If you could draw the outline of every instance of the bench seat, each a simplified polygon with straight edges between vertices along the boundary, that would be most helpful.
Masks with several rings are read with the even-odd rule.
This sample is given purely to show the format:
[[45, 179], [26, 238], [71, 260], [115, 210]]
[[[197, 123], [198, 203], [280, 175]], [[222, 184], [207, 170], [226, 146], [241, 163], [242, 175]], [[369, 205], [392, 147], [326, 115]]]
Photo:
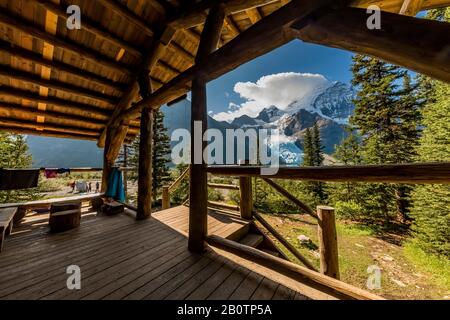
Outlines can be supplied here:
[[4, 238], [12, 232], [13, 225], [13, 221], [14, 217], [17, 212], [18, 208], [16, 207], [10, 207], [12, 208], [8, 208], [0, 209], [0, 252], [1, 252], [3, 248]]

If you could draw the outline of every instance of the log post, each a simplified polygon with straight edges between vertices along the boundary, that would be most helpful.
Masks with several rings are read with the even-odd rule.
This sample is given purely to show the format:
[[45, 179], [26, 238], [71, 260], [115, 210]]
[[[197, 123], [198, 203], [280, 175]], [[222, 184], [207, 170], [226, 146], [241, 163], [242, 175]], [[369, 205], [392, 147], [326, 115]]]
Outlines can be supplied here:
[[252, 218], [253, 200], [252, 202], [252, 186], [251, 177], [240, 177], [239, 181], [240, 183], [240, 214], [243, 219], [246, 219], [251, 220]]
[[338, 279], [340, 278], [339, 272], [338, 253], [337, 236], [335, 220], [335, 213], [334, 208], [326, 206], [317, 206], [317, 214], [319, 218], [318, 229], [318, 233], [320, 252], [320, 272], [328, 276]]
[[138, 193], [137, 212], [136, 219], [141, 220], [147, 218], [151, 215], [152, 195], [152, 147], [153, 121], [154, 111], [150, 108], [144, 108], [141, 113], [141, 127], [140, 134], [139, 157], [138, 180]]
[[170, 202], [169, 187], [167, 186], [163, 186], [162, 189], [162, 209], [165, 210], [170, 208]]
[[[140, 132], [139, 157], [138, 180], [138, 196], [136, 220], [142, 220], [147, 218], [151, 215], [152, 201], [152, 148], [153, 132], [154, 110], [148, 107], [143, 109], [141, 113]], [[151, 87], [148, 74], [144, 73], [139, 76], [140, 95], [144, 98], [148, 97], [151, 93]]]
[[[201, 253], [205, 250], [206, 246], [205, 240], [207, 235], [207, 207], [208, 201], [207, 178], [207, 167], [203, 155], [203, 151], [207, 144], [203, 140], [203, 134], [207, 127], [207, 113], [206, 80], [202, 77], [196, 77], [192, 82], [192, 102], [191, 125], [191, 155], [190, 178], [190, 196], [189, 219], [189, 234], [188, 247], [190, 251]], [[210, 53], [216, 50], [219, 41], [225, 15], [223, 4], [217, 4], [210, 10], [204, 26], [196, 59], [196, 64], [203, 61]], [[196, 128], [199, 122], [202, 128]]]

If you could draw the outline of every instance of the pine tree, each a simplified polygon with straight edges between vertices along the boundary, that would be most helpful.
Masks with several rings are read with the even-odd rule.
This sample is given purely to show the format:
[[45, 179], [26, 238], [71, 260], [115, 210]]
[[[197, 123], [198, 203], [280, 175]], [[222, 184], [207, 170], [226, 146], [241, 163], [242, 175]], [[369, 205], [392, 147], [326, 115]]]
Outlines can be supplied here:
[[[336, 149], [334, 156], [339, 162], [345, 165], [360, 165], [364, 162], [361, 153], [361, 148], [360, 144], [361, 138], [358, 136], [356, 131], [349, 127], [346, 130], [347, 136]], [[361, 203], [361, 194], [363, 189], [360, 184], [352, 182], [344, 182], [346, 183], [332, 184], [332, 193], [333, 203], [340, 201], [344, 202]]]
[[313, 139], [312, 132], [310, 128], [306, 128], [303, 144], [303, 150], [304, 154], [303, 161], [303, 166], [314, 166], [314, 154]]
[[[412, 84], [407, 72], [400, 68], [383, 62], [371, 57], [360, 55], [355, 55], [352, 66], [353, 76], [352, 83], [360, 89], [354, 102], [355, 106], [355, 113], [350, 122], [357, 128], [362, 136], [364, 161], [370, 164], [398, 163], [411, 161], [414, 154], [414, 147], [417, 141], [419, 133], [420, 111], [422, 105], [420, 97], [416, 93], [417, 86]], [[396, 211], [396, 217], [399, 222], [406, 222], [408, 206], [408, 187], [401, 185], [373, 184], [367, 186], [367, 196], [364, 206], [368, 214], [381, 216], [389, 220], [392, 212]]]
[[155, 112], [153, 128], [153, 146], [152, 150], [153, 154], [152, 160], [153, 164], [152, 180], [153, 188], [154, 192], [153, 193], [155, 201], [162, 186], [168, 183], [167, 182], [171, 180], [169, 171], [168, 164], [170, 160], [169, 156], [171, 152], [170, 142], [170, 138], [167, 133], [167, 128], [164, 127], [164, 116], [163, 111], [159, 110]]
[[323, 164], [324, 159], [323, 150], [324, 148], [321, 141], [320, 131], [319, 127], [317, 123], [315, 123], [313, 127], [313, 138], [312, 136], [313, 142], [313, 155], [314, 153], [313, 160], [314, 166], [322, 166]]
[[[427, 252], [445, 256], [450, 258], [450, 186], [446, 185], [417, 185], [411, 195], [412, 201], [411, 214], [414, 219], [413, 226], [415, 237], [420, 247]], [[422, 113], [425, 128], [417, 150], [417, 160], [422, 162], [443, 161], [450, 161], [450, 145], [448, 135], [450, 131], [450, 85], [421, 76], [420, 85], [422, 95], [427, 104]], [[450, 8], [429, 11], [427, 17], [431, 19], [450, 21]]]
[[[167, 184], [171, 179], [168, 164], [171, 161], [169, 156], [171, 152], [170, 142], [170, 138], [167, 133], [167, 130], [164, 126], [164, 115], [162, 111], [158, 110], [154, 114], [153, 132], [152, 155], [152, 178], [153, 196], [155, 200], [161, 192], [161, 187]], [[138, 135], [130, 146], [130, 153], [128, 161], [129, 166], [137, 168], [139, 164], [139, 147], [140, 139]], [[131, 177], [135, 182], [138, 178], [136, 173], [133, 173]]]
[[[303, 159], [303, 166], [322, 166], [324, 158], [323, 153], [323, 147], [320, 136], [320, 132], [319, 128], [316, 123], [312, 129], [308, 128], [306, 130], [303, 145], [304, 158]], [[325, 190], [325, 185], [320, 182], [308, 182], [306, 186], [307, 191], [315, 198], [317, 203], [323, 203], [327, 197]]]

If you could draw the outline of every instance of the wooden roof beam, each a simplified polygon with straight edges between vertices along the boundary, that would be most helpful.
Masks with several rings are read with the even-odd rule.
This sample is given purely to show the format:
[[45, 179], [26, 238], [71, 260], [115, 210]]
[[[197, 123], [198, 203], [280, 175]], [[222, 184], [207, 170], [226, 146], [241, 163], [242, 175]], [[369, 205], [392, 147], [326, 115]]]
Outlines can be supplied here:
[[155, 31], [152, 27], [148, 25], [144, 19], [132, 11], [128, 9], [128, 7], [122, 4], [115, 0], [96, 0], [103, 6], [113, 11], [127, 20], [131, 23], [137, 26], [144, 31], [150, 36], [154, 35]]
[[4, 131], [9, 133], [24, 134], [49, 137], [67, 139], [83, 140], [87, 140], [96, 141], [97, 137], [89, 135], [79, 134], [73, 134], [57, 131], [40, 131], [33, 129], [24, 128], [5, 125], [0, 125], [0, 131]]
[[383, 29], [379, 30], [369, 30], [366, 26], [367, 14], [365, 9], [353, 8], [344, 8], [337, 11], [328, 13], [319, 18], [311, 20], [309, 24], [294, 24], [292, 27], [298, 38], [304, 41], [342, 49], [373, 56], [386, 61], [446, 82], [450, 82], [450, 23], [422, 19], [386, 12], [382, 12]]
[[259, 11], [258, 12], [258, 8], [252, 8], [245, 11], [247, 15], [252, 23], [253, 24], [254, 24], [260, 20], [262, 19], [262, 17]]
[[[130, 44], [109, 32], [95, 22], [89, 20], [87, 17], [83, 16], [82, 21], [81, 28], [93, 34], [97, 37], [104, 40], [109, 42], [120, 48], [124, 49], [129, 53], [141, 58], [141, 52]], [[47, 0], [32, 0], [42, 7], [47, 10], [53, 13], [65, 21], [68, 19], [68, 14], [60, 6], [53, 3]]]
[[[173, 19], [169, 23], [169, 25], [175, 28], [180, 29], [186, 29], [194, 27], [203, 24], [206, 18], [206, 14], [203, 13], [209, 10], [213, 5], [217, 3], [217, 0], [203, 0], [192, 6], [185, 12], [178, 17]], [[225, 6], [225, 14], [229, 15], [240, 12], [250, 9], [260, 7], [277, 1], [279, 0], [221, 0]]]
[[158, 107], [186, 93], [189, 89], [191, 81], [196, 77], [202, 75], [208, 82], [234, 69], [239, 66], [279, 47], [285, 44], [293, 39], [294, 35], [286, 29], [296, 20], [306, 17], [317, 9], [327, 6], [335, 2], [331, 0], [309, 0], [311, 1], [294, 0], [244, 31], [238, 36], [216, 51], [212, 53], [202, 62], [195, 65], [179, 75], [175, 78], [152, 94], [148, 99], [144, 99], [112, 121], [116, 122], [125, 119], [131, 119], [136, 118], [139, 114], [141, 109], [145, 107]]
[[125, 88], [121, 84], [87, 71], [79, 69], [67, 64], [53, 60], [49, 60], [42, 57], [42, 55], [27, 50], [16, 46], [13, 47], [8, 43], [1, 41], [0, 44], [0, 52], [4, 52], [9, 54], [17, 58], [25, 60], [53, 69], [67, 73], [85, 80], [102, 86], [109, 89], [118, 91], [123, 92]]
[[240, 32], [239, 28], [233, 20], [231, 16], [226, 16], [224, 22], [224, 24], [233, 35], [236, 36], [240, 34]]
[[65, 92], [81, 96], [88, 98], [92, 100], [98, 101], [112, 105], [116, 104], [117, 98], [113, 96], [107, 95], [88, 89], [62, 82], [54, 80], [47, 80], [40, 77], [34, 74], [32, 74], [8, 67], [0, 65], [0, 76], [41, 86], [56, 90]]
[[76, 115], [53, 111], [48, 110], [42, 111], [34, 107], [30, 107], [0, 102], [0, 117], [12, 119], [21, 119], [21, 117], [44, 117], [47, 121], [47, 118], [52, 120], [52, 122], [59, 121], [63, 121], [71, 124], [76, 127], [82, 127], [87, 126], [93, 129], [101, 130], [105, 126], [106, 120], [100, 121], [81, 115]]
[[69, 126], [44, 123], [39, 123], [27, 121], [26, 120], [8, 119], [1, 117], [0, 120], [0, 125], [3, 126], [15, 127], [27, 129], [33, 129], [43, 131], [55, 131], [64, 133], [75, 134], [80, 134], [86, 136], [98, 137], [100, 133], [100, 130], [95, 130], [83, 128]]
[[8, 27], [37, 39], [44, 41], [56, 47], [69, 51], [78, 56], [82, 59], [90, 61], [96, 64], [101, 65], [111, 70], [117, 71], [129, 76], [130, 74], [129, 67], [122, 64], [91, 49], [59, 38], [37, 28], [37, 27], [30, 25], [30, 23], [21, 18], [13, 17], [2, 11], [0, 11], [0, 24]]
[[67, 111], [67, 115], [82, 115], [88, 118], [100, 120], [108, 120], [113, 111], [106, 109], [104, 109], [97, 107], [76, 102], [64, 100], [59, 98], [53, 97], [44, 97], [34, 93], [28, 91], [16, 89], [11, 87], [0, 86], [0, 97], [8, 97], [18, 99], [22, 99], [30, 101], [37, 103], [42, 103], [48, 105], [53, 105], [62, 108]]

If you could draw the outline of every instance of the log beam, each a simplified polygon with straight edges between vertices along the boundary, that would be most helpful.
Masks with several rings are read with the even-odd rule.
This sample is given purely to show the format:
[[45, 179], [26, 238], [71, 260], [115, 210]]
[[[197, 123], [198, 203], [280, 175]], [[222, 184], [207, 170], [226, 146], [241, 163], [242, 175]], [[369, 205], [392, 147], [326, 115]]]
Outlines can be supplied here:
[[40, 131], [33, 129], [29, 129], [21, 127], [4, 126], [0, 124], [0, 130], [8, 133], [25, 134], [30, 135], [50, 137], [57, 138], [68, 139], [96, 141], [98, 138], [94, 136], [87, 135], [81, 134], [71, 134], [58, 131]]
[[292, 27], [298, 38], [304, 41], [342, 49], [375, 57], [446, 82], [450, 82], [450, 23], [415, 18], [386, 12], [382, 12], [382, 30], [369, 30], [366, 26], [368, 16], [365, 9], [349, 8], [344, 8], [337, 11], [328, 13], [307, 24], [303, 23], [295, 24]]
[[[206, 80], [202, 77], [198, 77], [192, 81], [192, 98], [191, 133], [198, 131], [196, 122], [201, 123], [201, 131], [200, 140], [197, 134], [191, 134], [191, 154], [190, 177], [190, 195], [189, 218], [189, 232], [188, 247], [190, 251], [201, 253], [205, 250], [206, 246], [205, 240], [207, 235], [207, 220], [208, 200], [206, 164], [203, 158], [203, 150], [206, 145], [202, 138], [204, 132], [207, 128], [207, 113]], [[225, 16], [223, 5], [218, 4], [211, 9], [206, 21], [201, 37], [196, 59], [196, 63], [199, 63], [206, 59], [210, 53], [216, 50], [219, 42]], [[201, 140], [200, 151], [197, 147]]]
[[[83, 16], [81, 28], [93, 34], [97, 37], [108, 42], [113, 44], [119, 48], [124, 48], [127, 52], [141, 58], [141, 52], [125, 41], [107, 31], [102, 27], [96, 23], [90, 20], [85, 16]], [[69, 17], [65, 10], [59, 6], [47, 0], [32, 0], [46, 10], [51, 12], [57, 16], [65, 22]]]
[[42, 66], [64, 72], [80, 78], [93, 83], [98, 84], [106, 88], [123, 92], [124, 90], [123, 86], [111, 80], [89, 72], [85, 70], [82, 70], [67, 64], [53, 60], [49, 60], [42, 57], [42, 55], [21, 48], [17, 46], [12, 47], [11, 44], [2, 41], [0, 44], [0, 52], [4, 52], [9, 54], [17, 58], [33, 62]]
[[62, 99], [54, 97], [43, 97], [38, 94], [33, 93], [28, 91], [16, 89], [11, 87], [0, 86], [0, 96], [4, 97], [8, 97], [18, 99], [22, 99], [32, 101], [36, 103], [42, 103], [48, 105], [52, 105], [58, 107], [58, 109], [62, 110], [69, 115], [71, 114], [81, 116], [92, 119], [101, 120], [108, 120], [111, 114], [111, 110], [100, 108], [85, 104], [69, 101]]
[[82, 96], [93, 100], [105, 103], [109, 105], [113, 105], [117, 102], [117, 97], [90, 90], [82, 87], [76, 86], [66, 83], [60, 81], [44, 79], [37, 75], [21, 71], [8, 67], [4, 66], [0, 66], [0, 76], [19, 81], [25, 82], [44, 87], [73, 94], [78, 96]]
[[125, 19], [129, 22], [139, 27], [141, 30], [146, 32], [149, 36], [153, 36], [155, 32], [152, 27], [148, 25], [144, 19], [136, 14], [130, 10], [124, 5], [120, 3], [115, 0], [97, 0], [103, 6], [113, 11]]
[[98, 137], [100, 131], [90, 129], [71, 126], [58, 124], [41, 123], [31, 122], [26, 120], [10, 119], [2, 117], [0, 120], [0, 126], [7, 127], [14, 127], [34, 130], [47, 131], [53, 131], [66, 133], [71, 134], [89, 136], [94, 137]]
[[85, 47], [68, 41], [63, 40], [29, 24], [21, 18], [13, 17], [2, 11], [0, 14], [0, 24], [1, 24], [17, 31], [28, 35], [32, 37], [46, 42], [54, 46], [71, 52], [80, 58], [105, 67], [110, 70], [120, 72], [128, 76], [130, 72], [128, 67], [91, 49]]

